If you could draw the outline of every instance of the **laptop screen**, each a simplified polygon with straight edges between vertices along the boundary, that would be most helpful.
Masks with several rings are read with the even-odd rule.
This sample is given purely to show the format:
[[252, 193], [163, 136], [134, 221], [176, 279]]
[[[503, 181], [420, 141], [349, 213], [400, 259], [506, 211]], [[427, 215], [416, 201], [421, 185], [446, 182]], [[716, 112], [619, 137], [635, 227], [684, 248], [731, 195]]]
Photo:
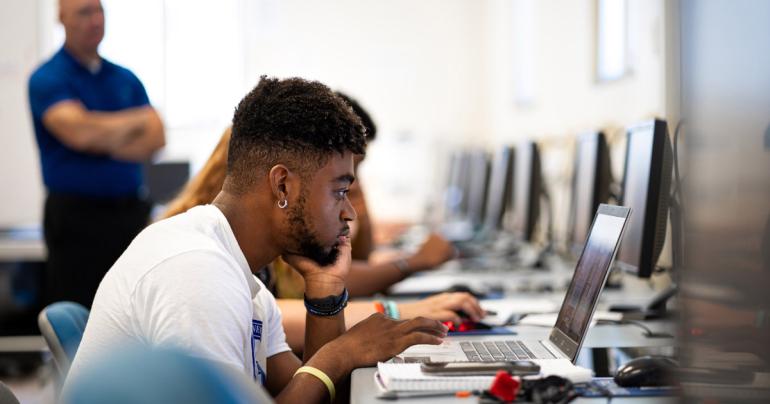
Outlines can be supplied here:
[[593, 313], [596, 302], [603, 287], [615, 252], [619, 243], [629, 211], [627, 208], [601, 205], [597, 212], [585, 246], [576, 267], [574, 274], [557, 319], [556, 328], [564, 334], [571, 340], [579, 343], [586, 331]]

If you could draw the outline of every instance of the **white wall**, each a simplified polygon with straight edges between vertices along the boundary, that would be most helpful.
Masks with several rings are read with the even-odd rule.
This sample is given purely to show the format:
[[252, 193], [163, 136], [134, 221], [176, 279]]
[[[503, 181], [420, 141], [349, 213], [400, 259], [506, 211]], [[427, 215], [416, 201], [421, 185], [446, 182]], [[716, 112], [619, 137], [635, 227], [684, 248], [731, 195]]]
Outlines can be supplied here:
[[663, 115], [665, 106], [664, 49], [664, 13], [662, 0], [628, 0], [629, 59], [631, 71], [628, 76], [617, 81], [600, 83], [595, 80], [595, 0], [566, 1], [562, 0], [540, 0], [534, 2], [534, 63], [535, 67], [533, 101], [530, 105], [518, 106], [514, 103], [512, 40], [508, 31], [511, 19], [511, 7], [516, 1], [494, 0], [489, 2], [488, 14], [490, 21], [485, 39], [489, 46], [486, 66], [493, 79], [487, 80], [488, 108], [491, 132], [497, 141], [515, 140], [522, 136], [546, 137], [559, 136], [598, 127], [616, 127], [644, 118]]
[[[604, 129], [610, 139], [614, 175], [618, 180], [622, 178], [624, 146], [623, 126], [645, 119], [666, 116], [665, 68], [665, 17], [663, 0], [628, 0], [628, 60], [631, 73], [615, 82], [598, 82], [595, 75], [596, 33], [596, 0], [490, 0], [488, 4], [485, 42], [487, 46], [485, 69], [489, 77], [486, 90], [486, 130], [490, 144], [515, 143], [524, 138], [537, 138], [542, 150], [544, 174], [554, 203], [556, 235], [560, 238], [565, 234], [571, 176], [574, 136], [584, 131]], [[534, 44], [529, 55], [533, 71], [529, 76], [532, 80], [525, 92], [532, 99], [523, 105], [515, 101], [521, 89], [516, 87], [516, 63], [524, 63], [516, 58], [528, 56], [515, 48], [515, 29], [511, 26], [517, 10], [529, 11], [534, 21], [529, 41]]]
[[377, 218], [388, 220], [420, 220], [436, 179], [437, 157], [452, 144], [467, 142], [479, 134], [485, 107], [482, 68], [483, 3], [461, 0], [396, 1], [346, 0], [332, 2], [284, 1], [270, 0], [253, 10], [260, 18], [247, 50], [248, 64], [255, 81], [261, 73], [282, 77], [297, 76], [319, 80], [358, 99], [370, 113], [378, 126], [378, 139], [370, 148], [362, 175], [370, 205]]
[[0, 189], [2, 193], [0, 200], [0, 226], [37, 224], [41, 220], [43, 191], [37, 150], [28, 108], [26, 79], [38, 61], [38, 5], [36, 1], [0, 1], [0, 163]]
[[[662, 0], [628, 0], [628, 27], [629, 75], [617, 81], [600, 83], [595, 79], [596, 0], [567, 1], [563, 0], [405, 1], [346, 0], [327, 3], [270, 0], [252, 7], [260, 22], [247, 42], [247, 73], [283, 76], [299, 76], [316, 79], [356, 96], [372, 114], [381, 131], [380, 139], [371, 147], [362, 175], [375, 216], [384, 220], [419, 220], [435, 198], [436, 183], [443, 179], [438, 169], [446, 152], [457, 145], [491, 146], [531, 137], [543, 141], [546, 174], [552, 187], [558, 216], [562, 217], [567, 206], [573, 135], [589, 129], [608, 128], [612, 136], [631, 122], [665, 114], [664, 33], [664, 5]], [[517, 87], [514, 74], [519, 64], [531, 69], [524, 93], [533, 99], [524, 106], [514, 102], [523, 90]], [[622, 136], [613, 136], [615, 175], [621, 176], [623, 147]], [[521, 33], [533, 36], [517, 41], [514, 36]], [[515, 12], [530, 12], [534, 18], [518, 16]], [[516, 44], [528, 45], [524, 52], [517, 51]], [[525, 30], [515, 29], [524, 23]]]
[[[595, 0], [434, 0], [414, 1], [340, 0], [328, 3], [297, 0], [231, 0], [223, 12], [208, 15], [199, 11], [172, 16], [167, 29], [200, 27], [200, 31], [236, 44], [236, 48], [202, 40], [201, 35], [183, 34], [189, 41], [174, 42], [170, 32], [165, 47], [196, 45], [203, 63], [186, 62], [191, 94], [202, 104], [215, 100], [218, 113], [204, 125], [181, 125], [169, 129], [168, 155], [191, 158], [195, 166], [207, 156], [238, 99], [255, 84], [260, 74], [318, 79], [359, 99], [373, 116], [380, 130], [378, 140], [372, 145], [362, 175], [374, 216], [382, 220], [420, 220], [435, 192], [442, 157], [456, 144], [488, 146], [516, 141], [528, 135], [540, 139], [546, 147], [546, 173], [559, 190], [568, 183], [571, 136], [579, 131], [600, 127], [617, 127], [647, 117], [664, 114], [663, 0], [629, 0], [629, 29], [633, 73], [617, 82], [597, 84], [594, 79], [594, 48]], [[0, 224], [39, 221], [42, 196], [39, 170], [25, 95], [26, 77], [42, 57], [38, 35], [51, 36], [50, 0], [27, 2], [1, 2], [0, 95], [2, 99], [0, 189], [14, 190], [15, 197], [0, 199]], [[530, 54], [531, 82], [526, 90], [532, 101], [524, 105], [514, 102], [521, 89], [514, 86], [515, 64], [521, 55]], [[512, 36], [523, 20], [516, 20], [512, 10], [528, 9], [535, 17], [525, 21], [529, 51], [514, 53]], [[228, 88], [213, 100], [194, 91], [220, 83]], [[241, 92], [216, 74], [244, 76]], [[172, 86], [165, 82], [161, 100], [167, 104], [173, 103]], [[178, 9], [176, 0], [166, 0], [166, 13]], [[557, 201], [562, 207], [567, 195], [557, 190]], [[207, 54], [222, 68], [213, 69]], [[147, 1], [134, 3], [158, 10]], [[199, 21], [181, 24], [179, 18]], [[164, 105], [165, 111], [173, 111], [174, 105]], [[107, 9], [108, 33], [111, 15]], [[130, 66], [133, 60], [119, 60]]]

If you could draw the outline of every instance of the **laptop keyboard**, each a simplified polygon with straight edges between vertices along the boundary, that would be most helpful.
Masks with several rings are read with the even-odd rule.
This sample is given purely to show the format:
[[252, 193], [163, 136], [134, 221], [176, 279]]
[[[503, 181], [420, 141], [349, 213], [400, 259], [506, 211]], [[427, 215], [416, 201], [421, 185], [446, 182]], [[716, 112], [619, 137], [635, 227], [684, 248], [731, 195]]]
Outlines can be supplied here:
[[466, 341], [460, 342], [460, 346], [469, 361], [477, 362], [507, 361], [529, 359], [539, 359], [525, 345], [523, 341], [515, 340], [510, 340], [506, 341], [494, 341], [472, 342]]

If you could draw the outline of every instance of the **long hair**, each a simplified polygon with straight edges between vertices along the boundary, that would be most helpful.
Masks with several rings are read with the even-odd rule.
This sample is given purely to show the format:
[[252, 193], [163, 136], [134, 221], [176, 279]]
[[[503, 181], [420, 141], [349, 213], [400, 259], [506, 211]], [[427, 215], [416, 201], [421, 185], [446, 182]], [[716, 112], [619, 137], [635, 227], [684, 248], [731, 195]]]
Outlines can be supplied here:
[[163, 214], [161, 218], [164, 219], [184, 212], [195, 206], [207, 204], [211, 203], [221, 190], [223, 185], [226, 174], [226, 170], [228, 150], [228, 146], [231, 134], [231, 127], [228, 127], [223, 134], [216, 147], [207, 161], [198, 174], [188, 183], [180, 194], [168, 204], [168, 208]]

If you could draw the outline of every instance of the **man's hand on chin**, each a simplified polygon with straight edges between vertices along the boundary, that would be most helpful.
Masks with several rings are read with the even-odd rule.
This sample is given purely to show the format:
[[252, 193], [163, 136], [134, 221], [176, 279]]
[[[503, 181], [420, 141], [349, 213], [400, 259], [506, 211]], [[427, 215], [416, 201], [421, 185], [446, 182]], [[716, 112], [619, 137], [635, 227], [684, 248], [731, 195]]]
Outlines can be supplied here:
[[287, 263], [297, 270], [304, 279], [305, 283], [305, 294], [311, 298], [320, 298], [332, 295], [340, 295], [345, 285], [345, 281], [350, 270], [352, 260], [351, 255], [351, 245], [349, 237], [344, 237], [344, 242], [338, 245], [339, 253], [337, 259], [334, 264], [328, 266], [322, 267], [312, 260], [306, 257], [292, 254], [287, 254], [282, 257]]

